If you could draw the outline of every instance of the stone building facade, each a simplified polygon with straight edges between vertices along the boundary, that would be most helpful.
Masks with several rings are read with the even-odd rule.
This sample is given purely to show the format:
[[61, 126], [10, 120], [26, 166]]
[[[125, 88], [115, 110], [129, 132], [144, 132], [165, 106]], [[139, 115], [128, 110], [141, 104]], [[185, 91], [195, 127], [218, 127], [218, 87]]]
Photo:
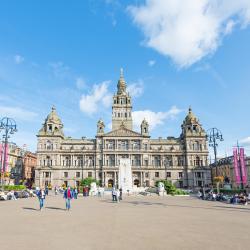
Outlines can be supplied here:
[[35, 168], [37, 164], [37, 158], [36, 154], [33, 153], [29, 151], [26, 151], [23, 158], [23, 180], [25, 180], [28, 186], [31, 186], [33, 184], [35, 175]]
[[181, 133], [178, 138], [172, 137], [151, 139], [149, 131], [149, 123], [144, 119], [141, 124], [141, 131], [137, 132], [133, 130], [132, 110], [132, 99], [126, 88], [126, 84], [122, 70], [117, 86], [117, 93], [113, 96], [112, 115], [112, 130], [108, 132], [105, 131], [105, 126], [104, 121], [100, 120], [97, 123], [97, 130], [96, 137], [92, 139], [85, 138], [77, 139], [73, 139], [64, 135], [63, 130], [63, 124], [56, 111], [55, 107], [52, 108], [37, 136], [38, 139], [37, 150], [36, 185], [45, 186], [43, 185], [59, 186], [63, 184], [74, 186], [79, 185], [81, 178], [92, 177], [100, 181], [102, 186], [108, 186], [117, 185], [118, 181], [119, 162], [121, 158], [129, 158], [132, 166], [132, 176], [134, 185], [139, 186], [153, 186], [157, 180], [164, 179], [168, 179], [178, 187], [188, 188], [192, 188], [209, 185], [211, 182], [211, 174], [208, 165], [208, 150], [206, 140], [206, 134], [199, 121], [190, 109], [181, 126]]
[[[236, 183], [234, 168], [234, 165], [233, 156], [227, 156], [229, 157], [222, 158], [217, 161], [217, 175], [219, 176], [223, 176], [225, 181], [232, 185], [233, 188], [238, 188], [240, 185]], [[244, 186], [250, 188], [250, 157], [246, 155], [245, 160], [247, 175], [247, 184]], [[216, 175], [216, 168], [214, 163], [210, 165], [210, 166], [212, 170], [212, 176], [215, 177]]]

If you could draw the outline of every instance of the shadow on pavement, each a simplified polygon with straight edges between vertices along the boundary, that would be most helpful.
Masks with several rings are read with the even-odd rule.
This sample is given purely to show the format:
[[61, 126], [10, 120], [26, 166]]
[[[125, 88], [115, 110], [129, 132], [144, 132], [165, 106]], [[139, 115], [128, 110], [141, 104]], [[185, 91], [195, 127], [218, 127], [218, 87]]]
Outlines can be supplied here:
[[[223, 211], [224, 209], [227, 211], [236, 211], [241, 212], [248, 213], [250, 212], [250, 208], [240, 207], [235, 207], [229, 206], [231, 207], [225, 206], [218, 206], [220, 205], [208, 207], [196, 206], [183, 205], [171, 204], [158, 202], [154, 202], [136, 201], [124, 201], [124, 200], [120, 202], [134, 205], [146, 205], [144, 206], [156, 205], [164, 207], [170, 207], [189, 208], [197, 209], [212, 210], [216, 210]], [[114, 203], [111, 201], [104, 200], [106, 201], [101, 201], [103, 202], [110, 203]]]
[[45, 207], [46, 209], [57, 210], [61, 210], [65, 211], [66, 209], [55, 207]]
[[39, 211], [39, 209], [32, 208], [28, 207], [23, 207], [24, 210], [28, 210]]

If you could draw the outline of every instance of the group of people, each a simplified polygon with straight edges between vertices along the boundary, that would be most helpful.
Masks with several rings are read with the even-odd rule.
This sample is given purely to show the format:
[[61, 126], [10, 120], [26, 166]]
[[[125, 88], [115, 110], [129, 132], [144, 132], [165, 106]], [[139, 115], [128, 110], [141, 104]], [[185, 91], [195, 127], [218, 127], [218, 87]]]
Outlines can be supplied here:
[[231, 196], [230, 203], [233, 204], [241, 204], [246, 205], [248, 204], [247, 199], [248, 201], [248, 197], [246, 193], [241, 193], [239, 194], [234, 194], [232, 198]]
[[222, 193], [217, 193], [212, 190], [211, 190], [208, 192], [206, 192], [202, 189], [198, 191], [198, 197], [204, 200], [218, 201], [222, 201], [229, 202], [232, 204], [241, 204], [246, 205], [249, 203], [247, 202], [250, 197], [250, 193], [249, 196], [249, 198], [246, 192], [238, 194], [237, 193], [235, 194], [231, 197]]
[[118, 188], [113, 187], [112, 192], [112, 201], [114, 202], [118, 202], [122, 200], [122, 188], [118, 189]]
[[[69, 211], [71, 206], [70, 202], [72, 198], [77, 199], [78, 195], [78, 191], [77, 188], [70, 189], [72, 188], [69, 187], [63, 191], [63, 197], [65, 200], [66, 210]], [[37, 187], [36, 194], [38, 198], [39, 202], [40, 212], [43, 209], [44, 205], [44, 201], [46, 197], [48, 194], [48, 190], [47, 190], [43, 188], [38, 188]], [[57, 196], [58, 192], [58, 189], [55, 189], [55, 193]]]
[[[71, 207], [71, 200], [73, 199], [77, 199], [79, 192], [80, 191], [76, 188], [72, 188], [68, 187], [64, 190], [63, 191], [63, 197], [65, 200], [65, 202], [66, 210], [69, 211]], [[38, 196], [40, 210], [42, 210], [44, 206], [44, 201], [46, 197], [48, 194], [48, 189], [46, 188], [37, 188], [36, 191], [37, 198]], [[114, 202], [118, 202], [122, 200], [122, 188], [118, 189], [118, 188], [113, 187], [112, 192], [112, 201]], [[62, 190], [59, 190], [56, 186], [54, 190], [55, 191], [55, 195], [56, 195]], [[100, 196], [99, 192], [98, 191], [98, 196]]]

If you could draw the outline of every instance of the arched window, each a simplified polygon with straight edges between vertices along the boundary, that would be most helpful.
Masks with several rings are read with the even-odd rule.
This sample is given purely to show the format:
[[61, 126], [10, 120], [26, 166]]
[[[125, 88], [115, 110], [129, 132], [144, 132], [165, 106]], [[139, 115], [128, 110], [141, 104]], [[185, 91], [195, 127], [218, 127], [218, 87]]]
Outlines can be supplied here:
[[46, 166], [49, 167], [52, 165], [52, 159], [51, 161], [50, 156], [46, 156]]

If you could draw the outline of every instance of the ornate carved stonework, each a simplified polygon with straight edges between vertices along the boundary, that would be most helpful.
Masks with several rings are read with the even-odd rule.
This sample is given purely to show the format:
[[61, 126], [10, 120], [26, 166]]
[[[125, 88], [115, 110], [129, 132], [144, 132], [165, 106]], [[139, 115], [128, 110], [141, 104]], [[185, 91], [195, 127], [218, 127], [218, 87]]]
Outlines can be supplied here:
[[119, 129], [115, 130], [105, 134], [104, 136], [107, 137], [142, 137], [142, 135], [134, 131], [133, 131], [121, 126]]

